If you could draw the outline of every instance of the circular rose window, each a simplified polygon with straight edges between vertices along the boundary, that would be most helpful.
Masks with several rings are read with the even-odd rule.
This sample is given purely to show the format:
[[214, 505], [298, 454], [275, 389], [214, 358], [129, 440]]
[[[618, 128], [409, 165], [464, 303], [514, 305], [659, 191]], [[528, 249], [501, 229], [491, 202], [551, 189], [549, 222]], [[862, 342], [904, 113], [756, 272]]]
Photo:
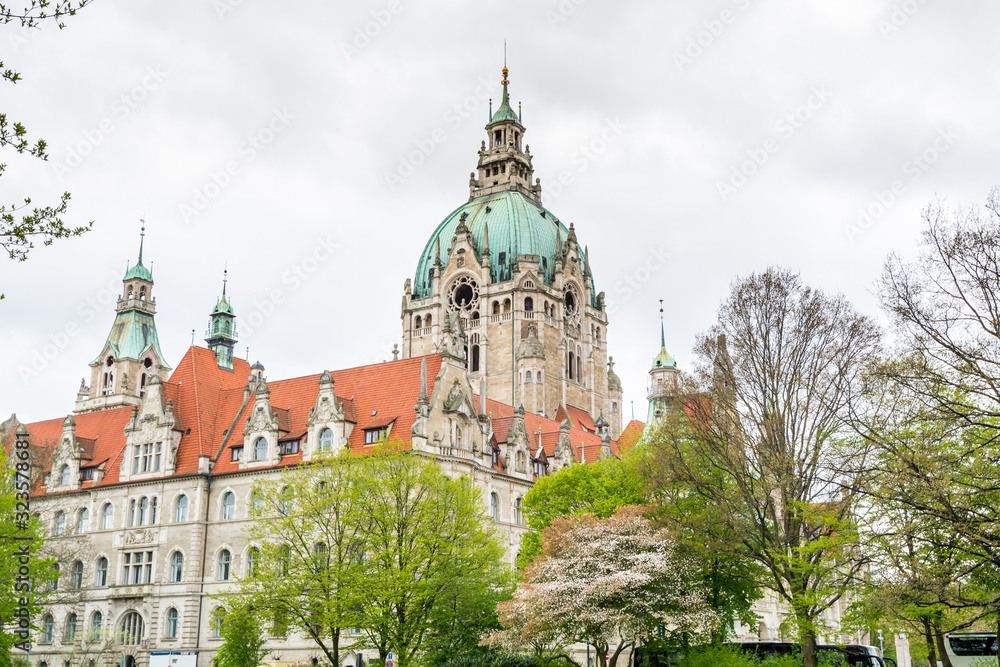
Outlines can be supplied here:
[[457, 278], [451, 285], [448, 291], [448, 300], [449, 310], [454, 311], [461, 311], [465, 312], [469, 311], [478, 304], [479, 294], [479, 288], [477, 283], [473, 277], [465, 275]]

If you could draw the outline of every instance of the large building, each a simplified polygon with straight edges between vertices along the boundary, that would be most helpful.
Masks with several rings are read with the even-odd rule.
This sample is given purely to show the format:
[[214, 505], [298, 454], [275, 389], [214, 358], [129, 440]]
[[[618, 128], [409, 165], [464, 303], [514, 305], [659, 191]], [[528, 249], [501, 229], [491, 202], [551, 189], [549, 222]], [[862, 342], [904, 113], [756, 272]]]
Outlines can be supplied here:
[[[524, 528], [519, 503], [536, 479], [574, 463], [616, 456], [642, 433], [642, 422], [622, 423], [621, 382], [610, 368], [607, 315], [584, 249], [572, 224], [568, 228], [542, 206], [520, 115], [510, 108], [505, 67], [502, 105], [490, 116], [468, 200], [435, 228], [404, 293], [402, 359], [288, 379], [267, 379], [263, 365], [234, 357], [236, 314], [225, 286], [210, 313], [205, 347], [192, 345], [172, 369], [159, 347], [152, 273], [144, 264], [142, 240], [137, 263], [126, 272], [109, 335], [90, 364], [90, 383], [80, 382], [73, 414], [22, 425], [14, 416], [4, 424], [11, 435], [30, 444], [39, 478], [32, 504], [51, 538], [47, 542], [60, 567], [57, 600], [45, 610], [30, 661], [37, 666], [206, 667], [221, 641], [211, 621], [215, 595], [246, 569], [250, 546], [243, 537], [253, 482], [328, 451], [363, 450], [392, 437], [416, 452], [432, 455], [451, 474], [471, 476], [483, 490], [484, 509], [500, 526], [511, 562], [516, 556]], [[309, 664], [321, 653], [295, 633], [270, 639], [271, 659]], [[355, 661], [349, 642], [342, 658]]]

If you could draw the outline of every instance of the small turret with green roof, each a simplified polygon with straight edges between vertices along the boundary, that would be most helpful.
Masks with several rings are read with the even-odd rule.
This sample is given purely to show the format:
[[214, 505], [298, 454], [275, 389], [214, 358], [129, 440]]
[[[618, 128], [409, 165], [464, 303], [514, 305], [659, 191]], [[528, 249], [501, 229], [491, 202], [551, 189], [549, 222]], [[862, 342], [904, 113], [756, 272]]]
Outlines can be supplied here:
[[210, 315], [209, 328], [206, 332], [206, 342], [209, 348], [215, 352], [219, 368], [233, 370], [234, 349], [237, 338], [234, 321], [235, 317], [232, 306], [226, 294], [226, 289], [228, 277], [228, 270], [224, 269], [224, 275], [222, 295], [218, 300]]
[[648, 429], [660, 419], [666, 411], [677, 389], [677, 378], [678, 370], [676, 360], [666, 351], [663, 300], [660, 300], [661, 336], [661, 349], [653, 360], [649, 374], [649, 382], [647, 390], [647, 397], [649, 406], [646, 424]]

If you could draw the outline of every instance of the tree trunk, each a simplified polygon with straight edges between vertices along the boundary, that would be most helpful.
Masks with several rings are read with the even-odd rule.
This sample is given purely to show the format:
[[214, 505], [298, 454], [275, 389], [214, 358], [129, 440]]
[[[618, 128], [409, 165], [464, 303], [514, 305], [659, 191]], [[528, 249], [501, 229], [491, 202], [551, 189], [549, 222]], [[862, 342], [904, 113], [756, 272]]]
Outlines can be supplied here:
[[339, 667], [340, 663], [339, 647], [340, 645], [340, 634], [338, 630], [337, 632], [333, 633], [333, 667]]
[[944, 634], [940, 632], [940, 629], [935, 626], [935, 636], [937, 651], [939, 658], [942, 663], [943, 667], [953, 667], [945, 647]]
[[818, 658], [816, 652], [816, 637], [814, 632], [809, 628], [804, 629], [800, 628], [799, 636], [802, 653], [803, 667], [818, 667]]
[[928, 661], [931, 667], [938, 667], [935, 644], [929, 620], [923, 617], [922, 621], [924, 628], [925, 643], [926, 643], [928, 654]]

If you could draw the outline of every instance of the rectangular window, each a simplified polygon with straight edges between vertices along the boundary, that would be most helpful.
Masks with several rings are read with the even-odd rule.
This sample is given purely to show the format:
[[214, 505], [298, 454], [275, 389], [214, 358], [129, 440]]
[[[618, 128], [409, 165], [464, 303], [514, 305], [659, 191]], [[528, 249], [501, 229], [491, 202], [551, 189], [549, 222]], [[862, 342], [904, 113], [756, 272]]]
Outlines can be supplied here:
[[141, 445], [135, 445], [134, 447], [133, 474], [138, 473], [140, 469], [141, 455]]
[[81, 471], [82, 481], [93, 480], [94, 476], [94, 470], [91, 468], [86, 468]]
[[152, 579], [152, 568], [153, 556], [152, 551], [140, 552], [129, 552], [124, 554], [124, 574], [123, 581], [127, 584], [136, 585], [150, 583]]
[[365, 444], [373, 444], [381, 441], [385, 439], [387, 434], [387, 428], [375, 428], [373, 429], [365, 429]]
[[160, 470], [161, 458], [162, 446], [162, 442], [157, 442], [155, 446], [154, 466], [153, 470], [158, 471]]
[[243, 447], [233, 447], [231, 450], [231, 461], [239, 461], [242, 459]]
[[299, 450], [299, 443], [296, 439], [292, 441], [288, 441], [280, 442], [279, 445], [280, 455], [296, 454]]

